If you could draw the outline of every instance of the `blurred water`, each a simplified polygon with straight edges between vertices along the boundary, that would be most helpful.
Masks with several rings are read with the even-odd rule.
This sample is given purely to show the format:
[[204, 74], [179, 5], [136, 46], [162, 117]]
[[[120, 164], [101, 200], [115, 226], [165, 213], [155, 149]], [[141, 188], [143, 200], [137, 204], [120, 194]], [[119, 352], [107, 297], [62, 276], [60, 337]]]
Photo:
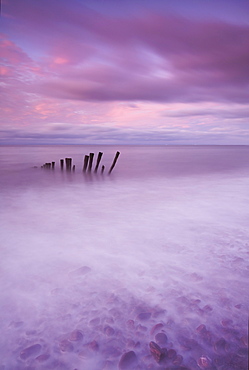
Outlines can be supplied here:
[[[1, 356], [0, 369], [87, 369], [91, 370], [124, 368], [133, 369], [181, 368], [196, 369], [247, 369], [248, 281], [249, 265], [248, 261], [249, 146], [168, 147], [88, 146], [35, 146], [31, 147], [1, 147], [1, 284]], [[93, 151], [96, 156], [99, 150], [104, 153], [102, 163], [107, 167], [104, 174], [82, 174], [83, 156]], [[75, 172], [59, 171], [59, 159], [71, 156], [76, 167]], [[118, 149], [121, 154], [111, 176], [106, 174]], [[56, 161], [55, 171], [39, 168], [44, 162]], [[160, 346], [153, 351], [149, 345], [151, 340]]]

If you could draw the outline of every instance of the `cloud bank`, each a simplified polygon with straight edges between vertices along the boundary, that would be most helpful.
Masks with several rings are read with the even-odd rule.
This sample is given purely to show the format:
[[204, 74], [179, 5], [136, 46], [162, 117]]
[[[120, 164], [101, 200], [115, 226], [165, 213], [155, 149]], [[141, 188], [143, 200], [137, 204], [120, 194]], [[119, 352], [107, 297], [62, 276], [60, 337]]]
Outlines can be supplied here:
[[[4, 31], [1, 35], [2, 63], [0, 70], [1, 78], [3, 121], [4, 125], [33, 125], [42, 127], [43, 122], [62, 122], [74, 124], [81, 122], [93, 124], [92, 120], [96, 119], [111, 127], [115, 124], [117, 129], [125, 116], [115, 114], [120, 103], [141, 105], [154, 104], [154, 116], [150, 115], [151, 123], [155, 129], [163, 125], [175, 126], [176, 122], [172, 119], [178, 106], [184, 104], [190, 106], [182, 116], [186, 125], [192, 121], [191, 112], [197, 107], [199, 111], [207, 104], [212, 106], [211, 112], [228, 110], [221, 119], [221, 123], [226, 122], [229, 109], [233, 108], [229, 123], [241, 118], [248, 109], [249, 93], [249, 51], [248, 47], [249, 25], [244, 22], [230, 22], [212, 17], [197, 17], [194, 11], [192, 16], [185, 17], [175, 8], [162, 12], [156, 5], [148, 11], [148, 7], [137, 7], [132, 13], [119, 15], [109, 9], [91, 9], [88, 2], [67, 1], [36, 1], [26, 0], [21, 3], [15, 0], [4, 6]], [[174, 112], [163, 122], [161, 113], [163, 105]], [[134, 115], [133, 121], [128, 117], [127, 127], [141, 125]], [[91, 103], [95, 108], [93, 116], [89, 111]], [[88, 111], [84, 117], [78, 111]], [[238, 116], [232, 117], [236, 109]]]

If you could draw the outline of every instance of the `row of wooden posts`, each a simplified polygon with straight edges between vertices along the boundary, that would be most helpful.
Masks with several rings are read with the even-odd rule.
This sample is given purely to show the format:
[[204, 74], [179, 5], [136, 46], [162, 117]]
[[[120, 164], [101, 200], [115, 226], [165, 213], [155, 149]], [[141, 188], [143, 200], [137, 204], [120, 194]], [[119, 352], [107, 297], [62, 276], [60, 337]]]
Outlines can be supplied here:
[[[83, 172], [92, 172], [93, 167], [94, 153], [90, 153], [89, 155], [85, 155], [84, 159], [83, 168]], [[65, 162], [64, 161], [64, 159], [60, 159], [60, 168], [62, 172], [64, 169], [64, 163], [67, 171], [75, 171], [75, 165], [72, 166], [72, 158], [65, 158]], [[103, 154], [102, 152], [99, 152], [97, 157], [96, 164], [94, 169], [94, 173], [97, 173]], [[108, 174], [110, 174], [114, 168], [121, 152], [117, 151], [111, 166], [108, 172]], [[45, 163], [45, 164], [41, 166], [41, 168], [50, 169], [54, 169], [55, 167], [55, 162], [50, 162], [52, 163]], [[101, 165], [101, 173], [103, 174], [105, 169], [105, 165]]]

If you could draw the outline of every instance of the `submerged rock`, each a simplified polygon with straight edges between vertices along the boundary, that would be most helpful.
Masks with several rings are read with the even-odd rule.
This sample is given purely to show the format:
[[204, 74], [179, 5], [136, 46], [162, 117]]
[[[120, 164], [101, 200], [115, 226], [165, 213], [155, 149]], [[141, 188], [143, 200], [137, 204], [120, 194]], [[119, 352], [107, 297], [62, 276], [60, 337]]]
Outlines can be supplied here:
[[80, 277], [85, 275], [91, 271], [91, 268], [87, 266], [83, 266], [75, 270], [70, 272], [69, 275], [71, 277]]
[[183, 357], [180, 355], [176, 355], [176, 356], [173, 361], [173, 364], [176, 365], [181, 365], [183, 361]]
[[70, 341], [79, 341], [83, 339], [83, 333], [82, 335], [81, 331], [77, 330], [75, 330], [71, 332], [69, 338]]
[[150, 319], [151, 315], [151, 313], [147, 312], [144, 312], [140, 313], [137, 317], [138, 320], [145, 321], [149, 319]]
[[211, 364], [211, 360], [206, 356], [201, 356], [198, 360], [197, 362], [198, 366], [202, 369], [206, 369], [210, 368]]
[[124, 353], [121, 358], [119, 362], [119, 369], [123, 370], [128, 369], [126, 370], [133, 369], [133, 368], [137, 363], [137, 357], [134, 351], [131, 351]]
[[155, 339], [156, 343], [161, 346], [165, 345], [166, 344], [168, 339], [165, 333], [158, 333], [157, 335], [156, 333]]
[[40, 362], [44, 362], [48, 360], [50, 357], [50, 355], [48, 354], [41, 354], [43, 355], [38, 355], [40, 356], [36, 357], [36, 361]]
[[92, 350], [93, 351], [98, 351], [99, 349], [99, 345], [96, 340], [94, 340], [88, 344], [88, 348]]
[[221, 354], [226, 352], [227, 347], [227, 343], [225, 339], [224, 338], [220, 338], [219, 340], [214, 343], [214, 351], [215, 349], [216, 353], [220, 353]]
[[62, 352], [72, 352], [74, 348], [72, 344], [67, 340], [64, 340], [59, 343], [59, 347]]
[[151, 341], [149, 345], [150, 347], [150, 351], [152, 355], [156, 361], [157, 362], [159, 363], [165, 356], [166, 354], [166, 350], [161, 349], [155, 342]]
[[152, 327], [150, 334], [151, 332], [151, 335], [155, 335], [154, 334], [162, 329], [164, 325], [161, 323], [159, 323], [155, 325]]
[[167, 357], [171, 360], [174, 361], [172, 360], [176, 359], [177, 355], [176, 351], [173, 349], [169, 349], [167, 353]]
[[104, 333], [108, 336], [113, 336], [115, 332], [113, 328], [110, 326], [106, 326], [104, 329]]
[[33, 356], [37, 355], [40, 351], [42, 347], [41, 346], [40, 344], [35, 344], [31, 346], [26, 348], [22, 351], [21, 350], [20, 357], [23, 360], [25, 360], [30, 357]]

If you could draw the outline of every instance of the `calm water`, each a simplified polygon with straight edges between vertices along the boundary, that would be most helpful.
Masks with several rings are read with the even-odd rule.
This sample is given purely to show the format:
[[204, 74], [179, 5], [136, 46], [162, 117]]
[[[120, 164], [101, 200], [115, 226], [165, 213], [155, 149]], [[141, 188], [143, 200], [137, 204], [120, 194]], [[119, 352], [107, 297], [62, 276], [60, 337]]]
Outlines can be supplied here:
[[[90, 146], [52, 146], [4, 147], [0, 148], [1, 224], [1, 288], [0, 293], [1, 311], [0, 370], [35, 369], [85, 369], [89, 370], [112, 369], [247, 369], [249, 245], [249, 146], [182, 146], [178, 147]], [[101, 164], [106, 166], [104, 174], [82, 174], [83, 156], [93, 151], [96, 155], [100, 151], [104, 153]], [[76, 167], [75, 172], [59, 171], [59, 159], [71, 156]], [[117, 149], [122, 153], [111, 175], [107, 175]], [[55, 160], [55, 171], [40, 169], [41, 164]]]

